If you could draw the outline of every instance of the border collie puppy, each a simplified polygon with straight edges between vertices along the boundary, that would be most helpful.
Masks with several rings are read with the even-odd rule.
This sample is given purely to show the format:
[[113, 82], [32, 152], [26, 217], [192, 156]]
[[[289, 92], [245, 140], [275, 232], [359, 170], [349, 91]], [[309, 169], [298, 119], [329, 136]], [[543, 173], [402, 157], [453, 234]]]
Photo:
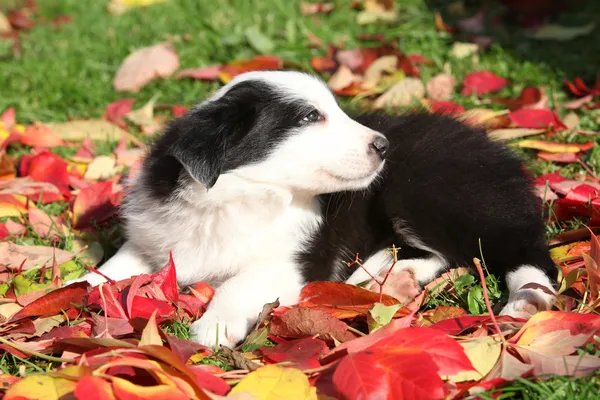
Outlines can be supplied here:
[[[301, 287], [313, 280], [333, 280], [357, 283], [369, 279], [365, 271], [347, 266], [357, 252], [373, 276], [391, 265], [392, 260], [385, 250], [393, 245], [400, 247], [398, 263], [393, 271], [411, 270], [419, 284], [425, 284], [445, 269], [458, 265], [472, 265], [472, 257], [480, 257], [479, 241], [489, 270], [504, 277], [510, 290], [509, 302], [501, 313], [521, 317], [552, 307], [556, 272], [544, 239], [541, 211], [519, 160], [505, 147], [489, 140], [484, 132], [443, 116], [420, 114], [397, 117], [366, 115], [353, 119], [343, 112], [324, 83], [311, 75], [289, 71], [271, 71], [240, 74], [215, 94], [170, 124], [164, 135], [153, 145], [124, 202], [123, 213], [128, 241], [99, 271], [116, 281], [163, 268], [172, 250], [180, 287], [204, 280], [217, 289], [204, 315], [190, 327], [196, 341], [212, 347], [215, 343], [231, 346], [243, 339], [266, 303], [279, 299], [282, 305], [296, 304]], [[92, 272], [81, 278], [95, 285], [105, 280]]]

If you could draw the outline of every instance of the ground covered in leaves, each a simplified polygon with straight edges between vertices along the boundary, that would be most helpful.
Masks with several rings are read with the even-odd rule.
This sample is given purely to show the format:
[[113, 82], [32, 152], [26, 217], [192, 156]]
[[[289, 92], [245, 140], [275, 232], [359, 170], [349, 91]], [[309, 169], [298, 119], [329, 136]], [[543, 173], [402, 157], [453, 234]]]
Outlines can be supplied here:
[[[394, 398], [595, 398], [598, 394], [600, 359], [600, 296], [599, 188], [600, 43], [595, 39], [600, 8], [593, 1], [576, 3], [525, 1], [450, 2], [369, 0], [324, 2], [220, 0], [210, 2], [113, 0], [93, 2], [12, 0], [0, 3], [0, 395], [4, 399], [56, 399], [64, 397], [110, 399], [165, 398]], [[92, 288], [84, 282], [60, 287], [110, 257], [122, 242], [118, 209], [127, 190], [127, 178], [137, 173], [145, 145], [171, 120], [238, 74], [248, 70], [291, 68], [320, 74], [346, 107], [404, 112], [418, 109], [450, 114], [467, 123], [483, 126], [494, 140], [507, 141], [523, 158], [539, 191], [552, 255], [560, 271], [560, 291], [554, 310], [540, 313], [528, 321], [493, 316], [507, 296], [501, 278], [486, 274], [484, 261], [479, 271], [453, 270], [428, 285], [418, 297], [400, 301], [388, 287], [402, 282], [380, 280], [368, 288], [321, 281], [306, 285], [297, 306], [289, 308], [267, 303], [252, 334], [237, 349], [207, 348], [194, 343], [187, 327], [204, 312], [215, 291], [201, 282], [180, 294], [172, 261], [154, 276], [144, 275]]]

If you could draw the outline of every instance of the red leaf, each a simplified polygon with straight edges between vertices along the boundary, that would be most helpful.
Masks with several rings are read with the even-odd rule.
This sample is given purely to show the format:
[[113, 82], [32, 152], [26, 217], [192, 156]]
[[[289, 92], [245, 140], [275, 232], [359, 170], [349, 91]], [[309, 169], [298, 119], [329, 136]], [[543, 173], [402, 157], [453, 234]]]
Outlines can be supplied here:
[[211, 66], [189, 69], [185, 69], [177, 73], [175, 77], [176, 79], [189, 78], [199, 80], [213, 81], [219, 79], [219, 74], [221, 70], [221, 65], [211, 65]]
[[194, 342], [190, 340], [181, 339], [171, 335], [165, 334], [163, 336], [166, 340], [169, 348], [179, 359], [183, 364], [187, 363], [191, 356], [198, 353], [202, 353], [210, 356], [213, 352], [208, 348], [198, 343]]
[[139, 290], [141, 286], [151, 281], [152, 277], [147, 274], [140, 274], [134, 278], [127, 292], [126, 305], [126, 309], [127, 313], [131, 318], [133, 310], [133, 301], [135, 296], [139, 294]]
[[82, 304], [84, 296], [88, 293], [89, 283], [85, 282], [79, 282], [54, 290], [29, 304], [11, 317], [11, 321], [14, 321], [29, 317], [40, 316], [49, 316], [58, 314], [62, 311], [70, 308], [75, 304]]
[[600, 73], [596, 78], [595, 84], [594, 84], [593, 88], [589, 88], [582, 79], [577, 77], [573, 82], [567, 81], [564, 82], [568, 89], [575, 95], [580, 97], [588, 95], [596, 96], [600, 95]]
[[11, 107], [6, 110], [0, 115], [0, 120], [3, 124], [3, 128], [7, 131], [10, 131], [15, 124], [16, 122], [15, 110], [14, 107]]
[[274, 347], [263, 347], [259, 349], [265, 358], [274, 363], [284, 362], [284, 361], [293, 363], [292, 367], [304, 370], [307, 369], [317, 368], [320, 366], [319, 357], [325, 353], [328, 349], [327, 345], [322, 340], [311, 338], [301, 338], [303, 339], [292, 340], [287, 342], [281, 343]]
[[172, 251], [169, 254], [169, 260], [166, 266], [161, 269], [158, 273], [151, 275], [154, 281], [161, 289], [165, 295], [166, 298], [176, 304], [178, 300], [179, 289], [177, 283], [176, 270], [172, 256]]
[[83, 160], [90, 162], [94, 159], [95, 147], [89, 136], [86, 136], [83, 141], [81, 146], [78, 150], [73, 157], [74, 159]]
[[261, 56], [257, 56], [251, 59], [245, 60], [234, 61], [221, 67], [219, 75], [222, 81], [226, 83], [238, 75], [246, 72], [262, 70], [274, 70], [281, 69], [283, 65], [282, 60], [276, 56], [263, 55]]
[[24, 156], [21, 161], [20, 169], [23, 176], [29, 176], [33, 181], [52, 183], [68, 200], [71, 196], [69, 185], [69, 176], [67, 170], [67, 163], [54, 154], [48, 151], [44, 151], [34, 156]]
[[590, 203], [593, 205], [600, 206], [600, 192], [597, 187], [587, 184], [580, 184], [572, 189], [566, 194], [565, 199], [584, 205]]
[[576, 162], [581, 157], [581, 153], [554, 153], [541, 151], [536, 155], [541, 159], [548, 161], [564, 163], [569, 163]]
[[509, 342], [524, 346], [529, 345], [542, 335], [559, 330], [569, 330], [571, 335], [588, 334], [600, 330], [600, 316], [592, 314], [581, 314], [558, 311], [544, 311], [534, 315], [509, 341]]
[[108, 105], [102, 118], [103, 118], [116, 125], [124, 129], [128, 128], [127, 127], [127, 123], [122, 118], [131, 111], [133, 106], [135, 102], [135, 99], [120, 99]]
[[211, 392], [220, 396], [223, 396], [227, 394], [231, 388], [223, 378], [214, 375], [199, 368], [197, 368], [201, 366], [191, 366], [187, 369], [193, 373], [196, 379], [197, 384], [203, 389]]
[[509, 112], [509, 118], [514, 125], [523, 128], [545, 128], [549, 127], [566, 129], [567, 127], [553, 111], [546, 109], [523, 109]]
[[408, 54], [408, 59], [414, 64], [434, 65], [435, 63], [433, 60], [425, 56], [418, 54], [410, 54], [409, 56]]
[[28, 219], [30, 224], [35, 232], [42, 238], [54, 238], [60, 236], [61, 230], [61, 224], [58, 218], [54, 218], [50, 216], [41, 210], [30, 206], [28, 210]]
[[138, 318], [149, 319], [152, 314], [155, 310], [157, 311], [156, 320], [159, 324], [167, 320], [173, 319], [176, 314], [176, 311], [174, 307], [166, 302], [139, 296], [135, 296], [133, 302], [131, 319]]
[[[379, 299], [379, 294], [360, 287], [339, 282], [311, 282], [302, 289], [299, 302], [299, 307], [317, 307], [339, 317], [349, 318], [361, 314], [366, 314]], [[385, 305], [394, 305], [400, 303], [397, 299], [384, 294], [381, 302]], [[408, 311], [401, 309], [400, 312], [404, 312], [407, 316]]]
[[97, 376], [85, 376], [80, 378], [73, 394], [77, 399], [96, 400], [102, 400], [113, 399], [115, 398], [112, 390], [111, 384], [105, 380]]
[[530, 105], [538, 103], [542, 98], [542, 93], [540, 89], [535, 87], [527, 87], [522, 90], [520, 95], [515, 99], [503, 97], [504, 98], [492, 98], [491, 100], [496, 103], [502, 104], [506, 106], [511, 110], [516, 110], [524, 107]]
[[206, 304], [208, 304], [212, 298], [215, 292], [213, 288], [209, 284], [202, 282], [198, 282], [189, 288], [190, 290], [195, 297]]
[[73, 207], [73, 224], [74, 228], [79, 229], [86, 227], [93, 221], [102, 222], [114, 215], [117, 210], [116, 206], [113, 201], [113, 181], [106, 181], [90, 185], [86, 187], [82, 188], [80, 192], [75, 199]]
[[172, 105], [171, 111], [172, 115], [177, 118], [183, 116], [189, 109], [190, 108], [178, 105], [174, 105], [173, 107]]
[[431, 101], [429, 104], [430, 111], [433, 113], [444, 114], [461, 114], [465, 112], [464, 107], [458, 104], [454, 103], [450, 101], [445, 101], [437, 100], [435, 101]]
[[332, 73], [337, 69], [338, 63], [333, 59], [328, 56], [326, 57], [313, 57], [310, 62], [311, 67], [315, 70], [319, 72], [323, 72]]
[[363, 74], [372, 63], [377, 59], [383, 56], [390, 55], [396, 55], [398, 58], [398, 68], [403, 70], [408, 76], [419, 76], [418, 70], [413, 66], [411, 60], [394, 45], [387, 43], [378, 47], [362, 48], [357, 48], [349, 50], [338, 51], [335, 56], [337, 62], [350, 68], [354, 73]]
[[203, 314], [206, 309], [208, 303], [201, 300], [194, 296], [185, 294], [179, 294], [178, 299], [177, 306], [183, 309], [187, 313], [189, 317], [195, 318], [199, 318]]
[[299, 338], [318, 335], [324, 339], [328, 340], [335, 339], [342, 342], [355, 338], [355, 335], [348, 331], [348, 325], [330, 314], [322, 310], [311, 308], [293, 308], [288, 310], [279, 316], [274, 316], [270, 330], [271, 335], [280, 336], [286, 338]]
[[24, 134], [20, 138], [20, 142], [25, 145], [33, 147], [45, 147], [47, 148], [65, 145], [65, 143], [60, 136], [59, 136], [49, 128], [42, 124], [41, 124], [27, 126]]
[[500, 91], [502, 89], [508, 84], [508, 80], [493, 73], [488, 71], [480, 71], [469, 73], [464, 79], [463, 84], [462, 95], [469, 96], [473, 94], [482, 95], [487, 93]]
[[388, 354], [381, 352], [367, 352], [348, 355], [340, 363], [334, 372], [333, 381], [337, 390], [347, 399], [442, 399], [446, 394], [444, 383], [438, 375], [436, 365], [428, 353], [415, 349], [406, 349], [400, 354]]

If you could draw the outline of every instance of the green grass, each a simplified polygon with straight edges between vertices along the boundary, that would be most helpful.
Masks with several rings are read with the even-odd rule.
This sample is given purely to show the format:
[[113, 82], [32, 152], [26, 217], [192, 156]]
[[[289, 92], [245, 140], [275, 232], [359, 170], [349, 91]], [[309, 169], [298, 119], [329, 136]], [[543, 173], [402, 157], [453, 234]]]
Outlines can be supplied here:
[[[590, 35], [570, 42], [535, 41], [525, 38], [520, 30], [502, 24], [491, 32], [499, 40], [480, 56], [477, 65], [469, 59], [458, 60], [448, 54], [455, 37], [435, 29], [433, 15], [436, 10], [441, 10], [447, 23], [453, 24], [459, 16], [448, 15], [447, 1], [409, 0], [398, 1], [400, 23], [393, 25], [380, 24], [363, 26], [356, 25], [356, 12], [349, 7], [351, 0], [335, 0], [336, 8], [331, 14], [314, 17], [300, 16], [298, 1], [286, 0], [175, 0], [115, 16], [109, 15], [106, 6], [109, 0], [38, 0], [41, 16], [49, 20], [64, 14], [71, 16], [71, 23], [57, 27], [42, 22], [21, 36], [23, 56], [12, 57], [0, 40], [0, 111], [14, 105], [20, 123], [65, 121], [69, 119], [101, 117], [108, 103], [123, 98], [136, 98], [136, 108], [158, 95], [158, 104], [194, 105], [219, 87], [221, 83], [159, 78], [136, 93], [117, 93], [112, 86], [112, 80], [121, 62], [134, 49], [169, 40], [179, 53], [182, 68], [200, 67], [258, 55], [244, 34], [249, 29], [257, 29], [273, 41], [273, 53], [308, 71], [311, 57], [325, 54], [325, 50], [308, 47], [307, 33], [313, 33], [326, 44], [343, 42], [345, 49], [376, 44], [355, 39], [361, 33], [383, 33], [388, 39], [396, 41], [406, 53], [418, 53], [433, 59], [436, 65], [421, 67], [422, 78], [426, 81], [448, 64], [457, 81], [461, 82], [466, 73], [476, 70], [488, 70], [510, 79], [511, 84], [496, 95], [516, 97], [525, 86], [546, 86], [551, 108], [569, 99], [563, 88], [563, 80], [580, 76], [589, 81], [599, 72], [600, 50], [599, 29]], [[502, 389], [502, 398], [588, 398], [592, 386], [598, 385], [599, 374], [586, 378], [555, 378], [545, 381], [520, 380]], [[430, 305], [455, 304], [483, 313], [477, 279], [465, 278], [455, 298], [432, 298]], [[573, 9], [558, 16], [554, 21], [563, 24], [582, 25], [592, 21], [600, 25], [600, 1], [580, 1]], [[534, 175], [560, 170], [566, 176], [572, 177], [583, 170], [578, 164], [563, 166], [534, 159], [534, 152], [524, 149], [515, 149], [527, 162]], [[115, 224], [106, 224], [93, 239], [101, 243], [105, 251], [105, 259], [111, 256], [122, 240], [121, 229]], [[598, 130], [599, 111], [578, 110], [581, 130]], [[27, 362], [5, 355], [0, 360], [0, 369], [8, 373], [18, 373], [19, 365], [36, 369]], [[502, 108], [457, 94], [452, 100], [469, 107]], [[554, 224], [547, 227], [547, 238], [566, 230], [578, 227], [582, 221], [573, 221], [566, 224]], [[599, 137], [584, 137], [567, 133], [549, 139], [570, 142], [600, 141]], [[189, 338], [189, 329], [183, 324], [175, 323], [164, 329], [178, 337]], [[596, 147], [585, 161], [596, 172], [600, 167], [600, 150]], [[59, 215], [67, 206], [59, 203], [40, 207], [50, 215]], [[117, 143], [97, 143], [98, 154], [109, 154]], [[16, 240], [20, 244], [50, 244], [33, 236], [26, 240]], [[496, 290], [494, 300], [501, 298], [495, 278], [489, 276], [488, 285]], [[57, 148], [57, 153], [64, 157], [73, 155], [75, 148]], [[12, 156], [27, 154], [28, 148], [11, 149]], [[59, 246], [69, 249], [71, 239], [67, 237], [60, 240]], [[357, 106], [355, 99], [343, 99], [342, 104], [347, 107]], [[227, 368], [217, 356], [204, 360]], [[490, 3], [490, 19], [502, 11]], [[1, 9], [7, 1], [0, 1]], [[482, 398], [491, 398], [490, 392]]]

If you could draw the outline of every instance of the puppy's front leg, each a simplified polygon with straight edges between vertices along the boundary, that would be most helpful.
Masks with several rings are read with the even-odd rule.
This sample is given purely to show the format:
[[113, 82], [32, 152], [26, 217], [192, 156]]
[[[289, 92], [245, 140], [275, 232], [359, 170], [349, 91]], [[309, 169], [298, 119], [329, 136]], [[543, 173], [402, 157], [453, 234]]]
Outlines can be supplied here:
[[216, 289], [215, 294], [206, 311], [191, 327], [192, 340], [213, 348], [217, 343], [229, 347], [234, 347], [236, 343], [244, 339], [255, 322], [264, 305], [279, 299], [281, 305], [292, 305], [296, 303], [303, 285], [303, 279], [297, 267], [292, 264], [284, 265], [278, 264], [247, 270], [229, 279]]

